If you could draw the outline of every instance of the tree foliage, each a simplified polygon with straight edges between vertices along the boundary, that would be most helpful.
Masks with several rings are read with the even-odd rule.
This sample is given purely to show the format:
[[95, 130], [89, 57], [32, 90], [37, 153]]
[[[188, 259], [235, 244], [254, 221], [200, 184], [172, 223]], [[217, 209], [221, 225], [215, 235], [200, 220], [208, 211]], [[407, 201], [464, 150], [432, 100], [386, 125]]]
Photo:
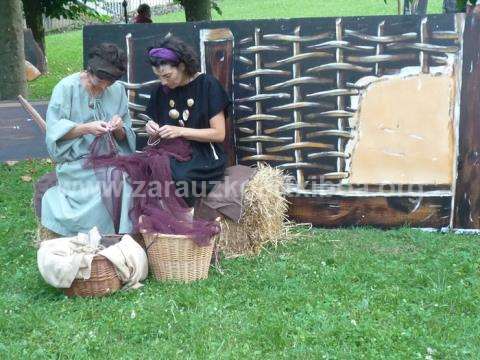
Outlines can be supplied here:
[[467, 5], [471, 5], [474, 6], [476, 5], [478, 0], [457, 0], [457, 11], [464, 12], [466, 11]]
[[[88, 7], [85, 0], [22, 0], [27, 27], [31, 29], [34, 38], [42, 50], [45, 52], [45, 32], [43, 22], [43, 17], [47, 16], [51, 18], [57, 18], [78, 19], [82, 16], [98, 16], [98, 13], [94, 10]], [[89, 2], [95, 2], [95, 0]]]
[[[37, 8], [41, 11], [43, 15], [53, 18], [60, 19], [58, 18], [77, 19], [83, 15], [87, 15], [94, 16], [98, 15], [95, 10], [93, 10], [86, 5], [86, 1], [82, 0], [33, 0], [38, 4]], [[25, 4], [32, 0], [22, 0], [25, 8]], [[90, 2], [94, 3], [96, 0]]]
[[211, 20], [211, 9], [215, 10], [218, 14], [222, 15], [222, 12], [216, 0], [174, 0], [175, 3], [180, 4], [184, 8], [185, 12], [186, 21], [194, 21]]

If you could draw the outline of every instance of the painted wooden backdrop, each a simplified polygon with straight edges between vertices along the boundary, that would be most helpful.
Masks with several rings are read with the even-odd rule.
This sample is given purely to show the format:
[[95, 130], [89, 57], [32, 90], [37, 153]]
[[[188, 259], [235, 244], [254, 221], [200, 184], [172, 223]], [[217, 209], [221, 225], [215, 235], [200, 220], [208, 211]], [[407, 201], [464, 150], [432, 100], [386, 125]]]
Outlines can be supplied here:
[[[138, 84], [155, 79], [145, 57], [146, 48], [155, 44], [155, 40], [169, 33], [185, 39], [201, 53], [202, 69], [218, 78], [232, 97], [234, 105], [228, 124], [229, 134], [225, 143], [231, 162], [249, 165], [265, 162], [285, 170], [290, 176], [290, 215], [296, 220], [322, 226], [373, 225], [383, 227], [399, 226], [480, 228], [480, 199], [477, 190], [479, 99], [479, 18], [453, 14], [422, 17], [408, 16], [292, 19], [173, 24], [87, 26], [84, 30], [84, 50], [101, 42], [112, 42], [128, 50], [130, 60], [128, 82]], [[141, 137], [145, 120], [141, 115], [149, 95], [148, 89], [139, 87], [129, 92], [135, 125]]]

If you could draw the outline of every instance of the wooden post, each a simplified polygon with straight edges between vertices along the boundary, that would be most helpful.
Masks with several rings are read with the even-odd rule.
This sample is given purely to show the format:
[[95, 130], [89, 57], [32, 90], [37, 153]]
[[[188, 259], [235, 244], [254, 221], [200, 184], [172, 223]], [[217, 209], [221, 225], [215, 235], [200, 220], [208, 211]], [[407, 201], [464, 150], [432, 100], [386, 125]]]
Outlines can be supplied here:
[[[303, 169], [299, 167], [296, 171], [297, 179], [297, 185], [299, 189], [303, 189], [305, 184], [304, 177]], [[296, 103], [302, 101], [301, 89], [300, 85], [293, 85], [293, 102]], [[301, 78], [301, 66], [300, 62], [294, 62], [292, 66], [292, 70], [293, 78]], [[294, 123], [302, 123], [302, 112], [298, 109], [293, 110], [293, 119]], [[301, 129], [294, 129], [294, 143], [302, 143], [302, 133]], [[295, 163], [301, 163], [303, 159], [302, 149], [295, 149], [294, 152], [295, 159]], [[293, 44], [293, 56], [297, 56], [301, 53], [301, 49], [300, 42], [296, 41]], [[301, 29], [300, 26], [297, 26], [294, 32], [295, 36], [299, 38]]]
[[[127, 83], [131, 83], [135, 82], [135, 60], [133, 42], [133, 38], [131, 33], [128, 33], [125, 38], [126, 42], [126, 50], [128, 63], [127, 66]], [[129, 89], [128, 92], [128, 98], [130, 102], [134, 102], [136, 97], [136, 92], [133, 90]]]
[[[231, 96], [233, 92], [232, 85], [233, 63], [233, 35], [229, 29], [204, 29], [200, 31], [200, 40], [202, 71], [216, 77], [223, 86], [227, 93]], [[226, 120], [226, 136], [223, 144], [228, 157], [228, 166], [236, 165], [236, 157], [234, 137], [234, 128], [231, 117]]]
[[[260, 73], [255, 76], [255, 87], [256, 95], [260, 95], [262, 92], [262, 85]], [[259, 71], [262, 67], [262, 61], [260, 52], [255, 52], [255, 70]], [[261, 38], [261, 28], [255, 28], [254, 41], [255, 46], [260, 46]], [[256, 121], [255, 134], [258, 137], [263, 135], [263, 126], [261, 121]], [[263, 107], [261, 101], [255, 101], [255, 112], [257, 116], [263, 113]], [[256, 149], [257, 155], [263, 154], [263, 146], [261, 141], [257, 141], [255, 145]], [[257, 161], [257, 165], [261, 164]]]
[[466, 18], [464, 35], [463, 52], [462, 86], [461, 90], [459, 136], [458, 166], [454, 204], [453, 228], [480, 229], [480, 188], [479, 184], [480, 174], [480, 14], [472, 14]]
[[[377, 28], [377, 36], [380, 37], [384, 36], [385, 30], [385, 20], [384, 20], [379, 23], [379, 24]], [[383, 75], [383, 71], [381, 63], [376, 62], [375, 67], [375, 75], [379, 77]], [[376, 55], [379, 56], [383, 54], [384, 52], [385, 45], [379, 42], [376, 46]]]
[[[338, 18], [335, 25], [336, 33], [336, 40], [340, 42], [344, 40], [343, 38], [344, 34], [344, 28], [342, 19]], [[340, 90], [345, 89], [345, 75], [343, 70], [337, 70], [336, 77], [336, 88]], [[337, 111], [346, 111], [345, 99], [345, 95], [338, 95], [336, 101], [337, 99]], [[344, 50], [340, 47], [338, 47], [335, 52], [336, 60], [337, 64], [341, 64], [344, 63]], [[340, 136], [337, 141], [337, 151], [340, 153], [344, 153], [345, 151], [346, 140]], [[342, 157], [337, 157], [337, 172], [340, 173], [345, 171], [345, 159]], [[337, 120], [337, 129], [343, 132], [347, 125], [347, 120], [340, 116]]]
[[[420, 51], [419, 58], [420, 65], [421, 69], [422, 74], [427, 74], [430, 72], [429, 67], [429, 55], [424, 51]], [[424, 18], [421, 22], [420, 39], [422, 44], [428, 43], [428, 18]]]

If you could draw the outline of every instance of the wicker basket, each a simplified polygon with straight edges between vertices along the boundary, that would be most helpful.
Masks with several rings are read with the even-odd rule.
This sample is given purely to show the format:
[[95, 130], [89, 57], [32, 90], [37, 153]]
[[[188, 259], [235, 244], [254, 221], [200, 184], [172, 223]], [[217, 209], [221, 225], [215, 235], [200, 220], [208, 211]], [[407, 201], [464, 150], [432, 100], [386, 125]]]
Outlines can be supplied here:
[[70, 288], [64, 290], [64, 292], [67, 296], [94, 297], [104, 296], [114, 292], [121, 288], [122, 284], [114, 266], [108, 259], [100, 255], [95, 255], [92, 261], [91, 268], [91, 277], [87, 280], [75, 279]]
[[144, 239], [142, 235], [143, 234], [138, 233], [136, 234], [131, 234], [131, 236], [142, 248], [146, 253], [146, 247]]
[[149, 265], [156, 279], [160, 281], [166, 281], [170, 280], [184, 282], [189, 282], [207, 278], [215, 242], [215, 238], [211, 240], [209, 245], [204, 247], [198, 246], [190, 237], [182, 235], [160, 234], [151, 234], [143, 233], [146, 246]]

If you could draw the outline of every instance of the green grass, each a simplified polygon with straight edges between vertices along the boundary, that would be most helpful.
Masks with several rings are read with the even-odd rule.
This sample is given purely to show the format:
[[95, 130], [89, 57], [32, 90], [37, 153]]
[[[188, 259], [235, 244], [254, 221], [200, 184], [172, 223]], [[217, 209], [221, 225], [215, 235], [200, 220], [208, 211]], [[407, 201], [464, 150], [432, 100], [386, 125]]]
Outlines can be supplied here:
[[480, 319], [477, 312], [480, 307], [480, 243], [478, 237], [434, 234], [408, 229], [386, 231], [361, 229], [301, 231], [303, 235], [275, 249], [270, 247], [258, 257], [250, 259], [223, 260], [224, 275], [212, 269], [208, 280], [189, 285], [157, 283], [150, 278], [142, 289], [101, 299], [68, 299], [42, 281], [36, 267], [35, 249], [31, 245], [36, 225], [31, 211], [32, 183], [20, 180], [23, 174], [35, 179], [52, 166], [40, 161], [26, 161], [13, 166], [0, 165], [0, 323], [0, 359], [42, 358], [201, 359], [285, 358], [320, 359], [380, 358], [397, 359], [453, 359], [477, 358], [480, 350]]
[[[223, 0], [218, 2], [222, 11], [222, 15], [212, 12], [214, 20], [228, 20], [281, 18], [312, 17], [351, 16], [386, 15], [393, 15], [397, 14], [397, 0], [387, 0], [386, 6], [383, 0], [270, 0], [266, 1], [250, 0]], [[186, 21], [183, 12], [179, 12], [156, 17], [155, 22], [179, 22]], [[429, 0], [428, 13], [441, 13], [443, 0]]]
[[64, 33], [59, 33], [46, 36], [46, 49], [49, 72], [47, 76], [42, 76], [36, 80], [29, 83], [29, 98], [34, 99], [48, 99], [54, 86], [64, 77], [68, 75], [79, 71], [83, 69], [83, 46], [82, 31], [78, 30]]
[[[224, 0], [219, 2], [223, 15], [213, 14], [214, 20], [229, 20], [271, 18], [314, 17], [345, 16], [388, 15], [395, 15], [397, 10], [396, 0], [388, 0], [386, 6], [382, 0], [261, 0]], [[82, 69], [83, 55], [82, 31], [76, 31], [59, 34], [47, 35], [46, 44], [49, 69], [49, 74], [29, 83], [29, 99], [48, 99], [55, 84], [62, 78]], [[185, 21], [183, 11], [156, 17], [154, 21], [158, 23], [179, 22]], [[442, 9], [442, 0], [429, 0], [429, 13], [440, 13]]]

